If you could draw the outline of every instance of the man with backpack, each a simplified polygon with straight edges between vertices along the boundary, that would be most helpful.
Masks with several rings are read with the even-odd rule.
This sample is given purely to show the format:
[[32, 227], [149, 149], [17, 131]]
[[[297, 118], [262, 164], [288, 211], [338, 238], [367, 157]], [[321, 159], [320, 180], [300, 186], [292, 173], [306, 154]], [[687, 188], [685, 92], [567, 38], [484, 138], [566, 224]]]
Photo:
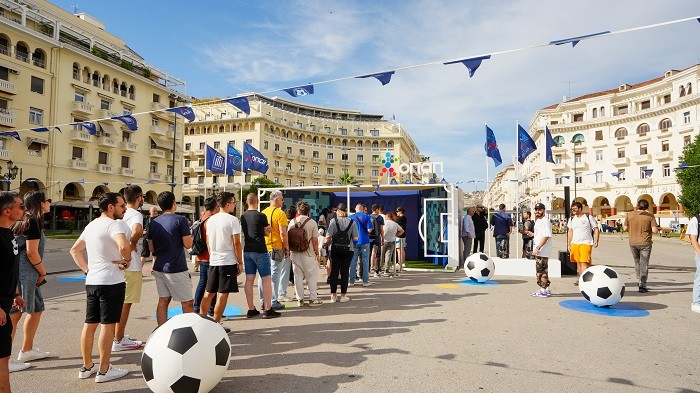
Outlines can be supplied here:
[[314, 307], [319, 306], [323, 303], [317, 299], [319, 246], [318, 241], [319, 232], [317, 224], [309, 217], [310, 207], [307, 202], [301, 201], [297, 203], [297, 215], [290, 223], [288, 231], [288, 241], [290, 249], [295, 279], [294, 283], [297, 302], [301, 308], [304, 304], [304, 278], [307, 282], [309, 291], [309, 306]]
[[[577, 263], [577, 276], [580, 276], [592, 263], [591, 255], [593, 247], [598, 247], [600, 234], [596, 220], [588, 214], [583, 212], [583, 206], [580, 202], [576, 201], [571, 204], [571, 216], [567, 225], [568, 230], [567, 237], [567, 243], [571, 262]], [[578, 286], [578, 278], [574, 284]]]
[[379, 264], [381, 259], [381, 252], [383, 241], [383, 235], [384, 219], [381, 214], [382, 207], [377, 204], [372, 204], [372, 213], [370, 217], [372, 225], [372, 229], [369, 234], [370, 244], [370, 256], [371, 268], [373, 277], [377, 277], [379, 274], [380, 268]]
[[[205, 290], [208, 277], [209, 261], [210, 257], [206, 243], [207, 239], [206, 232], [207, 220], [212, 216], [219, 212], [219, 208], [214, 197], [205, 198], [204, 205], [204, 211], [200, 219], [194, 223], [192, 227], [193, 246], [189, 254], [194, 255], [200, 267], [198, 284], [195, 290], [194, 301], [194, 311], [200, 314], [200, 306]], [[213, 317], [214, 309], [214, 305], [216, 302], [216, 294], [210, 307], [207, 314]], [[206, 315], [203, 311], [200, 315]]]
[[698, 235], [700, 232], [700, 213], [692, 218], [690, 220], [686, 230], [686, 235], [688, 235], [691, 245], [695, 253], [694, 256], [696, 267], [696, 269], [693, 286], [691, 311], [698, 313], [700, 313], [700, 245], [698, 241]]
[[493, 214], [490, 221], [490, 224], [493, 228], [493, 235], [496, 241], [497, 256], [500, 258], [509, 258], [509, 237], [513, 228], [513, 221], [510, 215], [505, 210], [505, 204], [501, 203], [499, 206], [499, 211]]
[[357, 261], [361, 258], [361, 277], [363, 282], [363, 286], [367, 286], [371, 285], [369, 281], [369, 251], [370, 243], [369, 234], [372, 229], [372, 223], [370, 217], [364, 212], [365, 208], [363, 204], [359, 203], [356, 206], [356, 212], [349, 217], [355, 222], [359, 232], [359, 237], [354, 243], [354, 253], [351, 261], [350, 268], [349, 285], [354, 285], [356, 278]]
[[[353, 242], [358, 239], [359, 233], [354, 221], [347, 217], [347, 208], [344, 203], [340, 203], [337, 208], [336, 212], [337, 216], [329, 221], [327, 231], [326, 244], [330, 244], [330, 258], [331, 267], [330, 282], [331, 302], [346, 302], [350, 300], [347, 293], [350, 262], [353, 257]], [[340, 274], [341, 297], [337, 297], [338, 275]]]

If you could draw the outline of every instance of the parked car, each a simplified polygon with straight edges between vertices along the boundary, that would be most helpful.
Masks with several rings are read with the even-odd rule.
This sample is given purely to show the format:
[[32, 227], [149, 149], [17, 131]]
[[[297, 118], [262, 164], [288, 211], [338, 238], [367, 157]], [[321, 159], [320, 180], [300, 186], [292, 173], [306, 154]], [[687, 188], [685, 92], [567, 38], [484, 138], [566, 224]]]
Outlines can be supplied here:
[[602, 231], [605, 232], [611, 232], [609, 233], [615, 232], [619, 232], [619, 229], [616, 227], [610, 226], [606, 224], [601, 224]]

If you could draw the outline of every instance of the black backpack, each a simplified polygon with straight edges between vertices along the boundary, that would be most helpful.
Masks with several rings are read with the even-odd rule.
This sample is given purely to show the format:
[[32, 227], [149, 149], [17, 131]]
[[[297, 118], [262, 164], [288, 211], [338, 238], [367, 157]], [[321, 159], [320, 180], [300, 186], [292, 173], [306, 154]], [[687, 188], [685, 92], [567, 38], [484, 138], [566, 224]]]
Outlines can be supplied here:
[[371, 238], [375, 238], [379, 236], [380, 236], [380, 226], [377, 219], [378, 216], [373, 213], [370, 216], [372, 227], [372, 228], [369, 232], [369, 237]]
[[336, 219], [335, 224], [337, 230], [332, 237], [332, 248], [341, 250], [345, 252], [349, 251], [352, 245], [352, 242], [350, 236], [350, 230], [355, 221], [351, 220], [349, 226], [343, 230], [341, 230], [339, 225], [339, 221], [340, 220]]
[[193, 225], [191, 230], [192, 236], [192, 247], [190, 251], [190, 255], [200, 255], [206, 252], [208, 248], [206, 242], [203, 237], [203, 225], [205, 221], [209, 219], [209, 217], [200, 222], [196, 221]]
[[304, 227], [311, 218], [307, 218], [301, 225], [295, 220], [294, 226], [288, 230], [288, 239], [289, 249], [294, 252], [306, 252], [309, 248], [310, 242], [305, 231]]

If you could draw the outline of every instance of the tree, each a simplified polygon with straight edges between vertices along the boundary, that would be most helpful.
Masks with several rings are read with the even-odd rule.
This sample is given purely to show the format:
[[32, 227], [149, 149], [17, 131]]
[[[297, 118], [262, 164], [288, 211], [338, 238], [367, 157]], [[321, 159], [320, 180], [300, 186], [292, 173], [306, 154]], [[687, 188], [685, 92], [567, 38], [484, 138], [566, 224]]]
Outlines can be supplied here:
[[348, 185], [355, 184], [356, 180], [354, 176], [350, 175], [348, 172], [344, 172], [340, 177], [339, 182], [340, 180], [341, 185]]
[[679, 162], [684, 163], [689, 167], [685, 169], [679, 169], [677, 173], [677, 180], [681, 187], [681, 194], [679, 197], [679, 201], [684, 207], [686, 214], [691, 217], [700, 213], [700, 182], [697, 180], [700, 179], [700, 135], [698, 135], [692, 143], [688, 144], [684, 150], [683, 155], [679, 158]]
[[[270, 179], [265, 176], [260, 176], [253, 181], [251, 185], [243, 189], [242, 195], [243, 199], [243, 209], [247, 210], [247, 206], [246, 199], [248, 194], [252, 192], [257, 194], [259, 188], [272, 188], [280, 186]], [[269, 198], [269, 193], [265, 193], [260, 199], [265, 201], [265, 198]]]

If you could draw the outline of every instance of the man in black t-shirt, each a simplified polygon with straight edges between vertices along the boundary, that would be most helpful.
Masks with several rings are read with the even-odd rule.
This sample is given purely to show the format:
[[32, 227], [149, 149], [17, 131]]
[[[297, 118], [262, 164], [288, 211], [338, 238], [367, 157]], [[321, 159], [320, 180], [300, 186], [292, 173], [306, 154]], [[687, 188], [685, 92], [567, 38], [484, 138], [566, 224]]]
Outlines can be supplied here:
[[257, 193], [249, 193], [246, 198], [248, 209], [241, 216], [241, 227], [245, 240], [243, 252], [244, 266], [246, 277], [244, 290], [248, 307], [246, 318], [253, 318], [261, 313], [254, 307], [253, 292], [253, 286], [256, 274], [259, 273], [263, 289], [263, 296], [264, 318], [273, 318], [282, 315], [271, 307], [272, 297], [272, 288], [271, 265], [270, 257], [267, 249], [265, 237], [270, 235], [271, 228], [266, 215], [258, 211], [259, 201]]
[[522, 253], [522, 258], [526, 258], [530, 259], [535, 257], [532, 256], [533, 247], [533, 243], [534, 235], [529, 237], [528, 233], [534, 233], [534, 221], [531, 220], [531, 211], [526, 211], [522, 213], [523, 219], [523, 226], [521, 231], [522, 235], [523, 244]]
[[25, 208], [23, 202], [16, 193], [0, 192], [0, 199], [0, 391], [10, 391], [9, 370], [9, 361], [11, 353], [12, 335], [12, 322], [9, 316], [10, 309], [14, 306], [20, 310], [24, 308], [24, 300], [21, 296], [18, 289], [19, 259], [19, 248], [11, 228], [14, 223], [22, 218], [25, 213]]

